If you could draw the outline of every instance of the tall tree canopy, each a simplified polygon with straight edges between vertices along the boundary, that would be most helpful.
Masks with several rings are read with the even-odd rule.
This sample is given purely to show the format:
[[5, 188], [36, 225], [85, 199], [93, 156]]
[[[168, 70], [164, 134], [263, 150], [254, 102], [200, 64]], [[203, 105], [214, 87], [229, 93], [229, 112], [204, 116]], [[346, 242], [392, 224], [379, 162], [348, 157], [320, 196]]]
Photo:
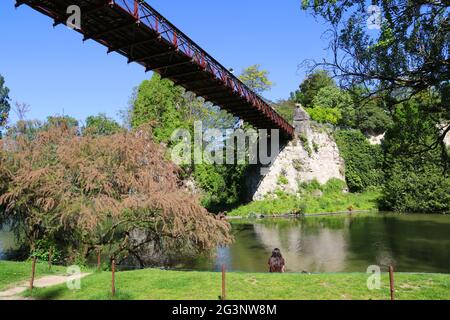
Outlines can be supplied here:
[[312, 109], [307, 109], [313, 119], [320, 122], [327, 122], [337, 125], [335, 124], [341, 123], [343, 119], [351, 118], [354, 112], [353, 102], [351, 96], [346, 92], [335, 86], [328, 86], [320, 89], [317, 93], [312, 102]]
[[181, 87], [174, 85], [170, 80], [162, 79], [158, 74], [154, 74], [150, 80], [146, 80], [141, 83], [132, 102], [131, 110], [129, 111], [131, 120], [131, 127], [135, 128], [143, 124], [151, 123], [153, 127], [153, 132], [154, 136], [158, 142], [169, 142], [171, 136], [174, 130], [181, 128], [188, 129], [192, 129], [194, 121], [202, 121], [203, 129], [212, 128], [227, 129], [232, 127], [235, 122], [235, 118], [231, 115], [209, 103], [205, 103], [204, 99], [195, 97], [192, 93], [187, 92]]
[[262, 94], [262, 93], [271, 89], [274, 84], [268, 79], [269, 72], [266, 70], [261, 70], [261, 66], [259, 64], [255, 64], [244, 69], [239, 77], [239, 79], [251, 89], [258, 94]]
[[85, 127], [83, 131], [83, 135], [108, 135], [116, 133], [120, 131], [121, 129], [120, 125], [114, 120], [108, 117], [103, 113], [98, 114], [100, 115], [95, 116], [91, 116], [87, 117]]
[[78, 120], [73, 117], [66, 115], [56, 115], [54, 116], [48, 116], [47, 119], [46, 123], [44, 124], [45, 128], [59, 127], [72, 128], [78, 128], [79, 124]]
[[440, 133], [433, 119], [422, 105], [427, 102], [420, 96], [400, 104], [396, 109], [394, 115], [394, 126], [387, 132], [382, 146], [385, 154], [384, 167], [386, 179], [383, 191], [382, 206], [390, 210], [409, 212], [441, 212], [450, 213], [450, 172], [446, 162], [441, 162], [442, 153], [450, 154], [450, 149], [446, 149], [445, 144], [442, 148], [431, 149], [427, 147], [435, 142]]
[[[347, 1], [343, 0], [302, 0], [302, 7], [314, 15], [322, 18], [330, 24], [332, 59], [322, 62], [313, 62], [313, 66], [330, 71], [334, 77], [338, 78], [341, 86], [350, 88], [362, 85], [368, 89], [368, 95], [386, 96], [389, 108], [418, 94], [427, 91], [437, 96], [434, 104], [422, 106], [433, 116], [435, 122], [450, 119], [449, 88], [449, 41], [448, 30], [450, 10], [448, 1], [424, 0], [420, 1], [400, 0], [375, 0], [370, 2], [372, 11], [368, 10], [368, 2], [364, 0]], [[450, 130], [450, 123], [442, 130], [439, 137], [441, 141]], [[368, 24], [379, 23], [380, 31], [369, 30]]]
[[321, 89], [328, 87], [335, 87], [336, 85], [333, 79], [329, 75], [327, 71], [321, 70], [317, 70], [308, 75], [304, 81], [300, 84], [299, 89], [295, 93], [291, 93], [291, 97], [295, 102], [300, 103], [305, 107], [312, 107], [313, 101], [316, 96]]
[[132, 109], [131, 124], [134, 129], [144, 124], [151, 122], [154, 127], [153, 133], [155, 138], [158, 142], [168, 142], [174, 130], [178, 128], [187, 128], [187, 124], [183, 122], [181, 111], [181, 107], [183, 103], [183, 88], [174, 85], [171, 81], [165, 79], [161, 79], [159, 75], [155, 73], [150, 80], [146, 80], [142, 82], [138, 89], [135, 101]]

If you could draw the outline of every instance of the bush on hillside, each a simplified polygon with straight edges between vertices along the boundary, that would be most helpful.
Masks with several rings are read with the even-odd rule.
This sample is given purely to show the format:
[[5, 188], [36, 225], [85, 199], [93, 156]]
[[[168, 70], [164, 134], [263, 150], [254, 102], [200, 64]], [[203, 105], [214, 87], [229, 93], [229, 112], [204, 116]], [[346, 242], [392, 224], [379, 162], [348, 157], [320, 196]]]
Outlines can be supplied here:
[[348, 187], [351, 192], [361, 192], [372, 186], [381, 186], [383, 182], [384, 176], [382, 168], [383, 162], [383, 155], [381, 147], [378, 145], [371, 145], [363, 134], [358, 130], [341, 130], [336, 132], [335, 139], [341, 155], [345, 162], [345, 170], [346, 180]]

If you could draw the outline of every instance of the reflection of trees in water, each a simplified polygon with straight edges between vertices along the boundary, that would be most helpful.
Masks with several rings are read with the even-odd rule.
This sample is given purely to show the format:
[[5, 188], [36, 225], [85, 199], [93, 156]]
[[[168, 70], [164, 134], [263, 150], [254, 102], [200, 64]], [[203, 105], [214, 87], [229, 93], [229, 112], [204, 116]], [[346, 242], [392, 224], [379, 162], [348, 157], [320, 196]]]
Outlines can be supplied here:
[[375, 260], [377, 265], [379, 265], [383, 270], [387, 270], [390, 265], [395, 265], [395, 261], [389, 246], [384, 242], [382, 241], [377, 241], [372, 244], [372, 248], [371, 249], [376, 257]]
[[230, 259], [233, 264], [229, 266], [229, 270], [253, 272], [268, 272], [267, 263], [270, 251], [260, 242], [256, 233], [255, 232], [253, 224], [246, 224], [242, 225], [234, 225], [233, 229], [235, 232], [235, 240], [230, 249]]
[[14, 235], [11, 231], [9, 231], [7, 227], [2, 228], [4, 229], [0, 229], [0, 259], [4, 259], [9, 251], [17, 248], [16, 239]]
[[311, 233], [305, 232], [300, 225], [281, 229], [260, 224], [255, 224], [254, 227], [259, 240], [269, 251], [276, 247], [280, 248], [287, 263], [286, 270], [297, 272], [301, 271], [316, 272], [333, 272], [342, 271], [345, 267], [347, 251], [347, 245], [344, 230], [323, 228]]

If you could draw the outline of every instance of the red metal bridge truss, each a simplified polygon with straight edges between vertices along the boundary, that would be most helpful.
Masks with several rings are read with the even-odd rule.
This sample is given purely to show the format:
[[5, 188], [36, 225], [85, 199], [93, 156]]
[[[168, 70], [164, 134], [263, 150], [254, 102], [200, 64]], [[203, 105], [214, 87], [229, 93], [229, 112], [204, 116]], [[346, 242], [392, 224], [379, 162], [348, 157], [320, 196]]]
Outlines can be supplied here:
[[84, 40], [91, 39], [100, 43], [108, 48], [108, 53], [116, 52], [128, 58], [129, 63], [134, 62], [144, 66], [148, 72], [152, 70], [160, 74], [162, 78], [166, 78], [192, 92], [217, 105], [259, 129], [279, 129], [282, 137], [286, 139], [292, 138], [294, 134], [294, 128], [283, 118], [266, 102], [249, 88], [193, 41], [143, 0], [16, 0], [16, 7], [25, 4], [54, 20], [54, 25], [65, 24], [71, 13], [67, 13], [68, 6], [77, 5], [81, 10], [81, 27], [78, 31], [84, 35]]

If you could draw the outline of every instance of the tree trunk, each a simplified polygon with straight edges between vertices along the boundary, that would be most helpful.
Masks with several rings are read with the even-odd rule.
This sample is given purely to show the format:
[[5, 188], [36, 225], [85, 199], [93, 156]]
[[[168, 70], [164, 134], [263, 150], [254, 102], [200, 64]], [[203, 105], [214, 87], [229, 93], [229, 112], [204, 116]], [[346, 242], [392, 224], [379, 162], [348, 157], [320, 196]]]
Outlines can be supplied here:
[[97, 264], [98, 272], [102, 271], [101, 270], [101, 250], [102, 249], [98, 248], [97, 253]]
[[48, 261], [48, 266], [49, 270], [51, 270], [52, 264], [52, 247], [49, 248]]
[[114, 298], [115, 294], [115, 290], [116, 292], [115, 287], [115, 261], [113, 258], [112, 263], [112, 295]]

